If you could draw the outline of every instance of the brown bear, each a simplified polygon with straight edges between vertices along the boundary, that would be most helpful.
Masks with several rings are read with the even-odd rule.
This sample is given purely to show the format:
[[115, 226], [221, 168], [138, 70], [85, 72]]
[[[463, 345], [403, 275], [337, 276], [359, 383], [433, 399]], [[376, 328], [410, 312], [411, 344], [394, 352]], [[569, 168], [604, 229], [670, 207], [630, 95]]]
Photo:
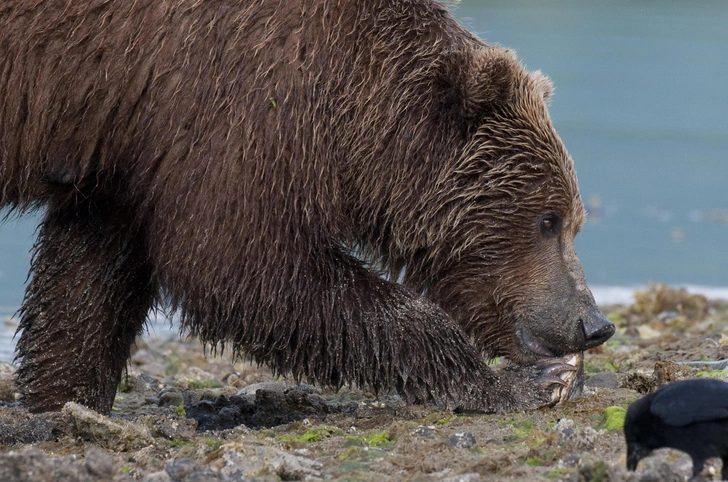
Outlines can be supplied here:
[[[207, 1], [7, 0], [0, 5], [0, 206], [17, 213], [45, 207], [20, 320], [18, 385], [31, 411], [57, 410], [70, 399], [108, 413], [134, 341], [153, 306], [166, 305], [180, 312], [182, 327], [212, 346], [226, 346], [293, 377], [332, 387], [353, 384], [381, 392], [396, 391], [409, 401], [488, 411], [531, 407], [544, 401], [570, 367], [557, 358], [602, 344], [615, 330], [596, 308], [572, 244], [585, 216], [571, 160], [549, 120], [546, 102], [552, 87], [543, 75], [526, 72], [510, 51], [485, 44], [458, 24], [444, 6], [433, 0], [211, 0]], [[504, 355], [524, 369], [491, 371], [483, 359]]]

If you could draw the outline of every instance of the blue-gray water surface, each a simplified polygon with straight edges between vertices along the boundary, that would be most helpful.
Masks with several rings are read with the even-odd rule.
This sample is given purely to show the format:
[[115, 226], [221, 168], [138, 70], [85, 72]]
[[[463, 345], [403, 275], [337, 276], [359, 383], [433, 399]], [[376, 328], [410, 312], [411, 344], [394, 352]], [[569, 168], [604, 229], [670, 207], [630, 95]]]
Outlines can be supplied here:
[[[553, 122], [575, 161], [582, 195], [589, 212], [588, 220], [577, 238], [577, 250], [590, 284], [603, 294], [605, 286], [638, 286], [651, 281], [721, 287], [728, 285], [728, 89], [728, 2], [715, 0], [695, 2], [661, 1], [504, 0], [498, 1], [467, 0], [452, 8], [456, 16], [487, 42], [513, 48], [529, 69], [544, 71], [557, 86], [550, 107]], [[21, 302], [37, 217], [19, 223], [12, 220], [0, 225], [0, 321], [14, 312]], [[8, 333], [0, 327], [0, 360], [8, 360]]]
[[538, 69], [550, 76], [556, 87], [550, 110], [553, 121], [575, 162], [582, 196], [590, 214], [575, 246], [591, 285], [630, 285], [656, 281], [721, 286], [728, 286], [728, 82], [728, 2], [716, 1], [687, 2], [669, 1], [463, 1], [455, 13], [484, 40], [514, 48], [529, 69]]

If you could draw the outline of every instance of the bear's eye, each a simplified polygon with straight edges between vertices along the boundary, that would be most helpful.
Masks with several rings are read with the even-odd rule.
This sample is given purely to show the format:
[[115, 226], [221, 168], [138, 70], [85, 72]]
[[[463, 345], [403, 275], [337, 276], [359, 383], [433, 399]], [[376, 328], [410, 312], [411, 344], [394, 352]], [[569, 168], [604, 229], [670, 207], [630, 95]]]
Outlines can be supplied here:
[[560, 220], [557, 215], [552, 214], [548, 214], [542, 218], [540, 224], [541, 232], [545, 235], [557, 235], [560, 227]]

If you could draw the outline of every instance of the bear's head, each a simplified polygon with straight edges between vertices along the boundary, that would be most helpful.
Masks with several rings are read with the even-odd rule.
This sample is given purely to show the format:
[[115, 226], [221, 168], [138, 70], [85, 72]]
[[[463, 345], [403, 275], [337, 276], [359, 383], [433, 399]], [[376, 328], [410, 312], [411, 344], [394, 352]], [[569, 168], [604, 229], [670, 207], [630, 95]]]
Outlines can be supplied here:
[[405, 276], [405, 282], [424, 292], [453, 316], [488, 357], [504, 356], [517, 363], [528, 364], [543, 358], [566, 355], [600, 345], [614, 333], [614, 326], [599, 312], [574, 249], [574, 239], [585, 221], [585, 211], [578, 189], [573, 163], [551, 123], [547, 109], [547, 101], [552, 90], [550, 81], [540, 73], [526, 71], [511, 52], [497, 47], [484, 47], [465, 52], [456, 52], [446, 68], [453, 91], [449, 96], [459, 111], [466, 139], [426, 203], [427, 246], [422, 257], [428, 259]]

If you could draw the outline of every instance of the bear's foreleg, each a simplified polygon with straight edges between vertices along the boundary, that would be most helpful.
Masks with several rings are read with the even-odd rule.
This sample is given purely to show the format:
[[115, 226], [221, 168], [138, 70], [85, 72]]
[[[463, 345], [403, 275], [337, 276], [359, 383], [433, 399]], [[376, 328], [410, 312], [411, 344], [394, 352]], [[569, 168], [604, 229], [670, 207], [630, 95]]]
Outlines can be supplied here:
[[21, 361], [16, 378], [24, 400], [31, 411], [59, 410], [67, 401], [75, 401], [103, 413], [111, 411], [116, 390], [135, 338], [140, 332], [155, 296], [143, 236], [129, 224], [129, 214], [118, 206], [84, 202], [81, 206], [69, 201], [67, 206], [50, 206], [41, 226], [31, 265], [31, 278], [20, 313], [21, 319], [19, 329], [22, 333], [17, 346], [17, 358]]
[[436, 304], [400, 285], [383, 279], [343, 253], [337, 252], [319, 258], [327, 261], [307, 271], [305, 288], [281, 288], [278, 292], [295, 293], [299, 296], [298, 307], [290, 310], [289, 315], [278, 315], [275, 330], [267, 323], [254, 324], [258, 327], [237, 340], [238, 348], [282, 373], [292, 373], [295, 378], [305, 378], [320, 384], [338, 386], [344, 383], [351, 383], [380, 392], [395, 391], [411, 402], [434, 402], [445, 408], [490, 411], [535, 407], [545, 402], [545, 392], [536, 381], [536, 369], [516, 374], [503, 371], [496, 373], [487, 366], [479, 352], [460, 327]]

